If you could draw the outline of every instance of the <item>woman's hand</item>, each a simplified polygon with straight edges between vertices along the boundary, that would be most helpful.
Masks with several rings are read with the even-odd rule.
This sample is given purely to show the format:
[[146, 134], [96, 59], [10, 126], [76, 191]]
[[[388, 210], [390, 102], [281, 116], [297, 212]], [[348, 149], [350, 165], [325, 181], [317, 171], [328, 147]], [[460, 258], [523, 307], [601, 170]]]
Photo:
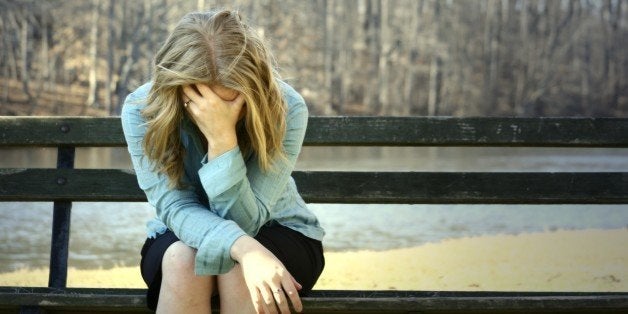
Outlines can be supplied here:
[[281, 314], [290, 312], [287, 296], [290, 300], [296, 312], [302, 312], [302, 304], [298, 292], [302, 287], [285, 268], [283, 264], [269, 251], [254, 239], [248, 236], [242, 236], [235, 241], [231, 249], [231, 255], [241, 265], [245, 281], [250, 293], [255, 308], [258, 313], [277, 313], [277, 308]]
[[[236, 124], [240, 117], [244, 101], [243, 95], [233, 91], [237, 97], [226, 100], [220, 97], [210, 86], [203, 84], [195, 84], [196, 89], [191, 86], [184, 86], [183, 89], [185, 106], [192, 119], [206, 138], [208, 143], [208, 158], [211, 159], [237, 146]], [[218, 87], [224, 90], [224, 87]]]

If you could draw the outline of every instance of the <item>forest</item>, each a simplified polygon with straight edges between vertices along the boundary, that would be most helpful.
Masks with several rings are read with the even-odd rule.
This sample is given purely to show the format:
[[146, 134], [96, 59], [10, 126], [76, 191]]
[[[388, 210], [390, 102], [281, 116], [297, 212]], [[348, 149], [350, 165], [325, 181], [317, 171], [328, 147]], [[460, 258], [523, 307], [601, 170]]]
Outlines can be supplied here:
[[0, 115], [118, 115], [126, 95], [151, 77], [153, 55], [184, 13], [221, 7], [239, 10], [244, 19], [269, 41], [283, 77], [305, 97], [312, 115], [547, 116], [628, 116], [628, 2], [623, 0], [234, 0], [0, 0]]

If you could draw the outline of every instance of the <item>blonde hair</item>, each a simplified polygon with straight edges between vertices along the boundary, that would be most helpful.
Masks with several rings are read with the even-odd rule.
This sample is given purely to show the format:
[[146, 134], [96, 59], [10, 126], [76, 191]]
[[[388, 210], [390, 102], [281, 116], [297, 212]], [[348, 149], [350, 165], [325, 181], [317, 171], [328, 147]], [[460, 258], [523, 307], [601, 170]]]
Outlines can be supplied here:
[[180, 127], [186, 112], [183, 107], [182, 86], [199, 83], [211, 85], [221, 85], [241, 93], [245, 99], [244, 119], [238, 123], [236, 129], [239, 147], [245, 157], [250, 153], [256, 154], [261, 169], [268, 172], [275, 157], [285, 157], [282, 142], [285, 132], [285, 119], [286, 105], [280, 89], [274, 59], [265, 42], [248, 26], [242, 22], [238, 13], [234, 11], [222, 10], [204, 13], [189, 13], [182, 18], [158, 52], [155, 59], [153, 84], [149, 93], [147, 106], [142, 113], [147, 120], [147, 128], [143, 145], [147, 157], [154, 162], [157, 170], [169, 176], [171, 186], [182, 187], [184, 149], [180, 139]]

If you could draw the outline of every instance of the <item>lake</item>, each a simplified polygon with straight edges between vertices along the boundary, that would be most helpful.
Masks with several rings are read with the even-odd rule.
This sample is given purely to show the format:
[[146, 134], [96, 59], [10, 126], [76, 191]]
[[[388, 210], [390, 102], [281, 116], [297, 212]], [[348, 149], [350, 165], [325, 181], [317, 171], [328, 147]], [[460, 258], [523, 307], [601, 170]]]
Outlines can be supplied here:
[[[326, 250], [333, 251], [366, 249], [377, 250], [415, 246], [444, 239], [483, 235], [510, 234], [568, 229], [599, 228], [603, 229], [628, 228], [628, 212], [623, 205], [390, 205], [365, 204], [309, 204], [319, 218], [327, 233], [324, 243]], [[363, 171], [375, 169], [382, 171], [545, 171], [628, 171], [628, 149], [568, 148], [495, 148], [419, 147], [396, 148], [386, 147], [304, 147], [297, 166], [297, 170], [332, 170]], [[70, 257], [69, 266], [80, 268], [104, 268], [135, 265], [139, 262], [139, 251], [144, 239], [144, 223], [154, 215], [152, 208], [144, 203], [86, 203], [76, 202], [72, 210]], [[0, 273], [23, 268], [47, 267], [49, 258], [52, 203], [0, 202]], [[76, 168], [130, 168], [130, 163], [125, 150], [121, 148], [77, 148]], [[55, 167], [56, 150], [48, 148], [0, 150], [0, 167]]]

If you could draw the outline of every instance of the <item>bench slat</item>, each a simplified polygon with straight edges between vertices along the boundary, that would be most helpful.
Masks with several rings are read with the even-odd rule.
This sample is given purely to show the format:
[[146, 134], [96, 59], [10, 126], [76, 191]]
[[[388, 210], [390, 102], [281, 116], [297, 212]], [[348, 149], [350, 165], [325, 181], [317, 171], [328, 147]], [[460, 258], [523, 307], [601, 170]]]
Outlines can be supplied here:
[[[446, 292], [416, 291], [321, 291], [312, 292], [309, 296], [302, 299], [304, 306], [308, 313], [352, 312], [357, 313], [372, 311], [379, 313], [401, 313], [419, 310], [423, 313], [429, 313], [445, 311], [449, 313], [469, 313], [474, 311], [503, 313], [521, 311], [528, 313], [535, 313], [559, 310], [563, 313], [589, 313], [602, 310], [606, 313], [618, 313], [628, 308], [628, 293], [584, 292], [464, 292], [450, 291]], [[46, 288], [0, 287], [0, 304], [7, 306], [38, 306], [51, 310], [69, 310], [79, 311], [82, 309], [101, 310], [127, 310], [148, 312], [145, 308], [145, 289], [66, 288], [62, 289]]]
[[[444, 172], [351, 172], [301, 171], [292, 173], [305, 201], [312, 203], [406, 203], [411, 204], [450, 203], [471, 204], [475, 203], [516, 204], [566, 204], [570, 203], [591, 204], [628, 204], [628, 172], [591, 173], [578, 172], [568, 173], [540, 173], [470, 172], [466, 173]], [[138, 186], [133, 172], [128, 170], [108, 169], [0, 169], [0, 201], [145, 201], [145, 196]]]
[[[628, 147], [628, 118], [488, 118], [422, 117], [310, 117], [304, 145], [319, 146], [512, 146], [598, 147]], [[82, 147], [114, 146], [125, 146], [119, 117], [94, 118], [90, 117], [0, 117], [0, 146], [57, 146], [62, 145]]]
[[391, 146], [519, 146], [618, 147], [628, 147], [628, 119], [616, 118], [504, 118], [482, 117], [469, 118], [447, 117], [316, 117], [309, 120], [306, 145]]
[[442, 204], [446, 203], [463, 204], [558, 204], [576, 203], [585, 204], [628, 204], [628, 173], [587, 173], [581, 172], [561, 173], [481, 172], [295, 172], [293, 175], [301, 193], [308, 203], [397, 203], [420, 204]]
[[0, 146], [53, 146], [104, 147], [126, 146], [119, 117], [106, 117], [102, 118], [86, 117], [0, 117]]

